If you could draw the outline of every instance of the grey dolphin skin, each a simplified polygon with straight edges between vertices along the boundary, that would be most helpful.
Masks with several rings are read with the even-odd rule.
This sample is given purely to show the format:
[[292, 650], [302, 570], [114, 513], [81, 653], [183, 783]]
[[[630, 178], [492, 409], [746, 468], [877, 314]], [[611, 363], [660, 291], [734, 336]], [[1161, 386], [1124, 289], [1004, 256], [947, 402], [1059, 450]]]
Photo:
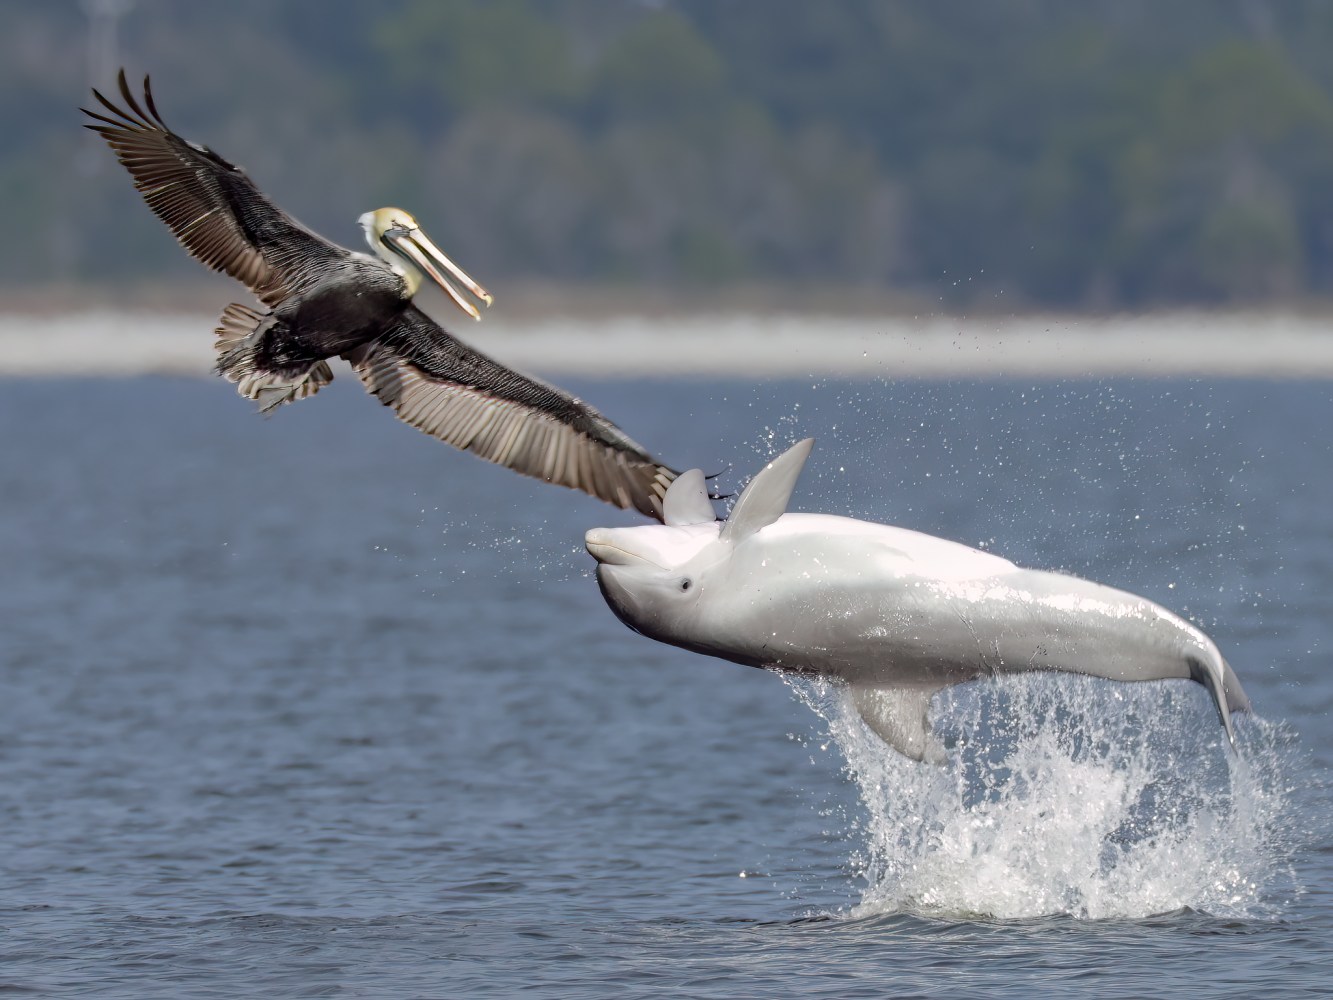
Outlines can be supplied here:
[[786, 513], [787, 504], [814, 440], [807, 438], [770, 463], [748, 484], [725, 523], [716, 521], [701, 472], [692, 469], [673, 482], [664, 501], [664, 524], [592, 530], [585, 535], [602, 593], [615, 614], [632, 629], [659, 641], [752, 666], [840, 678], [850, 686], [858, 713], [886, 742], [910, 758], [940, 762], [947, 756], [928, 725], [929, 698], [946, 686], [993, 675], [1041, 670], [1069, 672], [1122, 681], [1190, 679], [1208, 688], [1233, 748], [1231, 712], [1250, 710], [1239, 680], [1209, 637], [1186, 620], [1142, 597], [1065, 574], [1021, 568], [998, 556], [910, 530], [830, 515]]

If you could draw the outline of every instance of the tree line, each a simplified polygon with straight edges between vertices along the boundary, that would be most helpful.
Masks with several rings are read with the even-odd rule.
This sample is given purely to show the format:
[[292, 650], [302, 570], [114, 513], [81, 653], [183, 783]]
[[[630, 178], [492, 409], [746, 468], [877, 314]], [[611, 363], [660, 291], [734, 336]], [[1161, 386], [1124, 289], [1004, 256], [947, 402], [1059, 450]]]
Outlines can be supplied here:
[[[736, 284], [897, 289], [969, 307], [1105, 309], [1304, 300], [1333, 292], [1333, 9], [1316, 0], [1009, 0], [447, 0], [232, 2], [137, 0], [120, 11], [116, 51], [133, 75], [152, 72], [160, 109], [174, 128], [238, 163], [281, 205], [332, 239], [356, 242], [355, 216], [381, 204], [401, 204], [485, 283], [507, 279], [685, 289]], [[71, 1], [0, 6], [0, 176], [11, 237], [0, 248], [0, 284], [174, 281], [192, 267], [144, 210], [97, 139], [76, 127], [88, 80], [88, 5]]]

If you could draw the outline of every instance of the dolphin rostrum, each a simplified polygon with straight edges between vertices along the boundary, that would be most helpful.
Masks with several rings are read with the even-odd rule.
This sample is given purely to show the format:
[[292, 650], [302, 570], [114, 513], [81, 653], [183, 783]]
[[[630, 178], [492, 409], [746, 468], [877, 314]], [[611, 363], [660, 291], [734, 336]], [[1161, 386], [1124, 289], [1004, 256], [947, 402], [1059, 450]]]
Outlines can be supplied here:
[[680, 475], [665, 495], [663, 525], [592, 529], [585, 537], [602, 593], [615, 614], [635, 632], [694, 651], [758, 667], [839, 678], [848, 684], [858, 713], [886, 742], [910, 758], [942, 762], [947, 755], [928, 725], [929, 698], [945, 686], [997, 674], [1044, 670], [1064, 671], [1123, 681], [1189, 678], [1208, 688], [1233, 747], [1232, 711], [1249, 711], [1249, 700], [1213, 641], [1196, 626], [1145, 598], [1066, 574], [1021, 568], [999, 556], [911, 530], [832, 515], [785, 513], [792, 490], [814, 443], [807, 438], [771, 462], [750, 481], [725, 523], [717, 521], [699, 470]]

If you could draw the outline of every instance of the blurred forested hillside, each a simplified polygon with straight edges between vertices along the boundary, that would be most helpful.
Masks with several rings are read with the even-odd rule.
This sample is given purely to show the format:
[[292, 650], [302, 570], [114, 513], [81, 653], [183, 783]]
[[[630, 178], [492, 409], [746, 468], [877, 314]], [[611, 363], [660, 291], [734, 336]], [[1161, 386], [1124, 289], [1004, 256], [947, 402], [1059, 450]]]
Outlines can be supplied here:
[[282, 206], [334, 240], [360, 244], [354, 218], [379, 204], [400, 204], [486, 285], [525, 280], [684, 289], [730, 284], [897, 289], [961, 305], [1111, 309], [1194, 303], [1256, 303], [1326, 297], [1333, 293], [1333, 3], [1322, 0], [547, 0], [3, 0], [0, 4], [0, 175], [6, 238], [0, 245], [0, 289], [86, 282], [131, 284], [192, 278], [198, 271], [145, 209], [99, 139], [79, 127], [88, 83], [110, 86], [107, 61], [152, 74], [160, 110], [176, 129], [238, 163]]

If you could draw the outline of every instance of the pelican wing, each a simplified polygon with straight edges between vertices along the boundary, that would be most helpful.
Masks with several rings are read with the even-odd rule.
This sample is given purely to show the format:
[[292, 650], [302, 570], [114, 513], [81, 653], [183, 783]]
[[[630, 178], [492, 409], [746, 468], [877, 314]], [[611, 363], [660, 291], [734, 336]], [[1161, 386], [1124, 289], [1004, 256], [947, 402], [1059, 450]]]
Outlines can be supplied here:
[[144, 81], [143, 107], [133, 96], [122, 70], [119, 76], [120, 94], [128, 110], [117, 106], [94, 89], [93, 94], [112, 116], [82, 109], [98, 123], [85, 126], [101, 134], [127, 169], [151, 210], [164, 221], [187, 251], [205, 264], [245, 283], [265, 303], [272, 306], [312, 281], [324, 269], [346, 260], [351, 252], [316, 235], [273, 205], [241, 170], [207, 148], [186, 141], [167, 127], [156, 109], [147, 76]]
[[513, 371], [456, 340], [414, 306], [409, 306], [399, 322], [380, 336], [346, 355], [368, 390], [406, 422], [447, 443], [526, 475], [584, 492], [622, 508], [632, 508], [661, 521], [663, 496], [678, 472], [658, 463], [640, 446], [590, 406], [555, 387]]

